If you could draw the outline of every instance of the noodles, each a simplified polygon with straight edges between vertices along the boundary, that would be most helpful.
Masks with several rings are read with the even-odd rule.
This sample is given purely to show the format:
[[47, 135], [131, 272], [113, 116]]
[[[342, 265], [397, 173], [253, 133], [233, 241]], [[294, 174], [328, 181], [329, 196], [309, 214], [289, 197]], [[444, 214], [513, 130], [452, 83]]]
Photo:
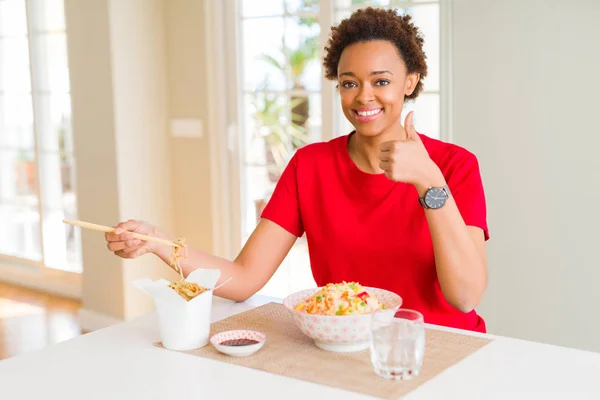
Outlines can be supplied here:
[[192, 282], [188, 282], [184, 280], [179, 280], [181, 281], [173, 282], [168, 286], [173, 289], [187, 301], [189, 301], [195, 297], [203, 293], [208, 290], [208, 289], [201, 286], [196, 283]]
[[[179, 260], [181, 258], [187, 259], [187, 245], [185, 245], [185, 238], [180, 238], [175, 242], [175, 246], [173, 246], [173, 253], [172, 251], [170, 266], [174, 267], [175, 271], [179, 273], [182, 279], [184, 279], [183, 272]], [[181, 254], [180, 249], [185, 248], [185, 254]]]
[[[181, 258], [186, 259], [187, 257], [187, 245], [185, 245], [185, 239], [179, 238], [175, 243], [171, 257], [170, 265], [180, 274], [181, 280], [172, 283], [168, 286], [173, 289], [187, 301], [189, 301], [195, 297], [208, 290], [208, 289], [201, 286], [193, 282], [188, 282], [184, 280], [183, 271], [179, 261]], [[181, 248], [185, 249], [185, 251], [182, 255]]]

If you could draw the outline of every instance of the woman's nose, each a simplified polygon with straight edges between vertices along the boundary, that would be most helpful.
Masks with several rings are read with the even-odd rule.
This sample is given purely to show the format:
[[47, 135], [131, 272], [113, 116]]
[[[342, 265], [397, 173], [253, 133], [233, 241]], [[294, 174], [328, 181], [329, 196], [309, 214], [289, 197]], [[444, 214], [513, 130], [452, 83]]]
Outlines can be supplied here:
[[357, 102], [361, 103], [362, 104], [367, 104], [374, 99], [374, 96], [372, 88], [370, 85], [365, 85], [361, 86], [360, 90], [356, 98]]

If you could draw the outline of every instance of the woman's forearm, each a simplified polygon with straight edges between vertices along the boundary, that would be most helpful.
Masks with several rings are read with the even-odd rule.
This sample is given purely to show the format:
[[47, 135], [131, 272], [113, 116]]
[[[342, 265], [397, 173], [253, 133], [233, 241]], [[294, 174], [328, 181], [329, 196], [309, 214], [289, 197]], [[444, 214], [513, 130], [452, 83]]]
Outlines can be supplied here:
[[[234, 261], [215, 256], [190, 246], [187, 249], [187, 257], [179, 259], [185, 277], [198, 268], [220, 269], [221, 273], [220, 283], [232, 277], [231, 281], [215, 292], [216, 295], [235, 301], [244, 301], [260, 290], [273, 275], [295, 242], [297, 238], [275, 223], [268, 220], [261, 220]], [[156, 245], [149, 250], [170, 265], [173, 247], [162, 245]], [[175, 238], [155, 229], [155, 235], [173, 242]]]
[[[187, 257], [178, 259], [184, 276], [185, 278], [193, 271], [198, 268], [219, 269], [221, 273], [218, 284], [232, 277], [233, 279], [221, 288], [215, 291], [215, 295], [235, 301], [243, 301], [254, 294], [252, 285], [248, 285], [248, 281], [245, 268], [241, 264], [219, 257], [215, 256], [192, 247], [188, 245], [187, 249]], [[158, 245], [152, 249], [152, 252], [167, 264], [172, 267], [171, 262], [173, 248], [165, 245]], [[157, 233], [157, 236], [164, 238], [171, 241], [177, 240], [164, 233]]]
[[[479, 304], [487, 284], [487, 270], [485, 255], [479, 247], [483, 245], [483, 233], [481, 233], [481, 244], [476, 243], [472, 233], [466, 225], [452, 196], [450, 196], [443, 207], [439, 209], [426, 209], [425, 212], [432, 240], [438, 280], [445, 299], [454, 307], [464, 312], [469, 312]], [[427, 188], [417, 188], [421, 197]]]

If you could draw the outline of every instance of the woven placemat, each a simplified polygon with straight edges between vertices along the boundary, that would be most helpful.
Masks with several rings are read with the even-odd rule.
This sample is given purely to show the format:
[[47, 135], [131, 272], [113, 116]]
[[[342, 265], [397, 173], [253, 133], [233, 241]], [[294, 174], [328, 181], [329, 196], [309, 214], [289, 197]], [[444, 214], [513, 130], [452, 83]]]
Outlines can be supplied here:
[[[436, 330], [426, 329], [426, 346], [423, 366], [419, 376], [407, 381], [390, 381], [382, 378], [374, 373], [370, 360], [369, 350], [352, 353], [336, 353], [324, 351], [316, 347], [311, 339], [306, 336], [297, 328], [288, 312], [281, 304], [269, 303], [264, 305], [212, 324], [211, 335], [227, 330], [240, 329], [252, 329], [265, 332], [268, 338], [264, 347], [255, 354], [245, 357], [233, 357], [220, 353], [210, 344], [199, 349], [182, 352], [184, 353], [260, 370], [276, 374], [360, 393], [384, 399], [398, 399], [487, 344], [490, 339], [469, 336]], [[159, 341], [156, 346], [162, 347]]]

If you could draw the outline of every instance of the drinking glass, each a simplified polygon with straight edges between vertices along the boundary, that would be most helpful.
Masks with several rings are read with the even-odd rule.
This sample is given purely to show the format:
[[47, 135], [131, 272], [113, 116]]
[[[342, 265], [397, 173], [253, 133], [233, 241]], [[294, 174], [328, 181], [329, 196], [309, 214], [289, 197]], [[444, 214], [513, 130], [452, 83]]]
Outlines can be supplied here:
[[423, 315], [417, 311], [406, 309], [384, 310], [373, 313], [371, 317], [371, 338], [370, 351], [372, 364], [376, 373], [383, 378], [394, 380], [407, 380], [419, 375], [423, 363], [425, 344], [425, 331]]

